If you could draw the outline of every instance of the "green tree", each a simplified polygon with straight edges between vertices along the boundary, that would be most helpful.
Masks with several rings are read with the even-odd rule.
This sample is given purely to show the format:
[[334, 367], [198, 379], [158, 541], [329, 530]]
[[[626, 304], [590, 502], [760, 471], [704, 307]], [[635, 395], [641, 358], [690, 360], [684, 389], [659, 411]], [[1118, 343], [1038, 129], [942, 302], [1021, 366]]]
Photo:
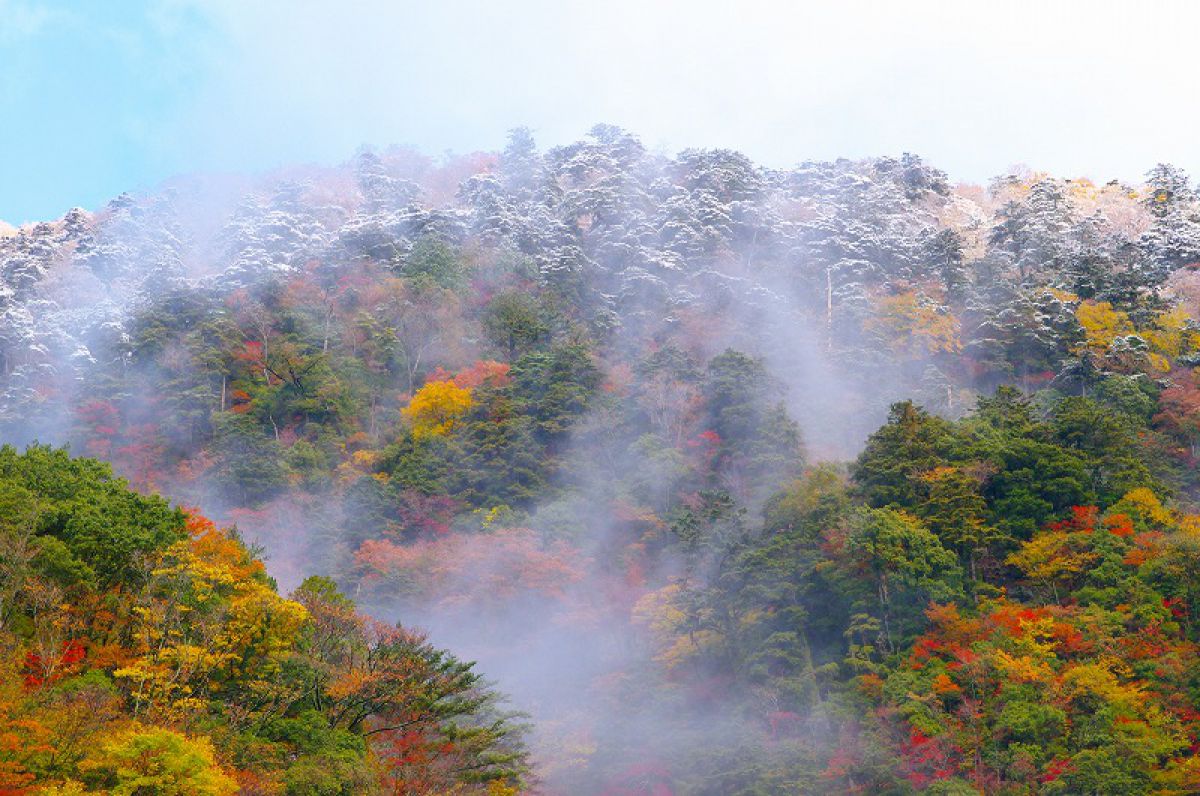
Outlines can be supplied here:
[[534, 297], [525, 292], [511, 291], [497, 295], [489, 303], [482, 320], [483, 327], [490, 341], [502, 352], [509, 361], [514, 361], [520, 355], [538, 347], [550, 339], [551, 326], [546, 308]]
[[237, 783], [222, 770], [216, 761], [211, 742], [205, 737], [190, 738], [173, 730], [149, 727], [133, 729], [117, 736], [86, 757], [80, 765], [89, 783], [117, 796], [138, 796], [142, 794], [160, 794], [164, 796], [223, 796], [238, 792]]
[[889, 508], [861, 510], [852, 518], [846, 544], [847, 554], [863, 569], [873, 586], [873, 607], [878, 610], [889, 649], [893, 651], [919, 629], [923, 612], [929, 601], [947, 602], [961, 596], [961, 572], [954, 554], [943, 547], [937, 538], [916, 517]]
[[216, 434], [213, 445], [217, 460], [216, 474], [219, 482], [231, 497], [246, 505], [256, 504], [277, 494], [286, 485], [286, 472], [283, 462], [283, 451], [278, 442], [262, 432], [258, 425], [247, 415], [225, 413], [217, 417], [215, 424]]
[[922, 496], [917, 475], [953, 460], [960, 446], [953, 428], [947, 421], [931, 415], [909, 401], [892, 405], [887, 424], [872, 434], [851, 470], [856, 487], [869, 505], [876, 507], [892, 506], [916, 509]]

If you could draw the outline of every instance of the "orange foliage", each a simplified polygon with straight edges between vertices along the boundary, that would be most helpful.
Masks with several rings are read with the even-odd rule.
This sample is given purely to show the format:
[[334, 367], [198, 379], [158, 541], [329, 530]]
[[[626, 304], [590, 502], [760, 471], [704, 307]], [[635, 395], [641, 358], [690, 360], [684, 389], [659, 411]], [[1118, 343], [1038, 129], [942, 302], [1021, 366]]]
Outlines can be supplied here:
[[1124, 538], [1132, 536], [1134, 532], [1132, 520], [1129, 516], [1122, 514], [1115, 514], [1105, 518], [1104, 523], [1109, 532], [1117, 536]]
[[483, 386], [499, 389], [507, 386], [511, 383], [510, 368], [509, 364], [491, 360], [479, 360], [467, 368], [458, 372], [452, 379], [455, 385], [462, 389], [471, 390]]

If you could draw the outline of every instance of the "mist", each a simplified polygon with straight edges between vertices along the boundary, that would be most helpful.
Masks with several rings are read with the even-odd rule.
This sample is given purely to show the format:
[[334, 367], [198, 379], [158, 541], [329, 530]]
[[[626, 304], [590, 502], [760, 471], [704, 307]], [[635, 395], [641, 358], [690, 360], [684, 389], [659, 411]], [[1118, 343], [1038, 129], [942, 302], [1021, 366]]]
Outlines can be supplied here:
[[[975, 551], [931, 557], [893, 644], [887, 590], [847, 539], [890, 501], [867, 501], [852, 472], [871, 435], [907, 416], [950, 430], [999, 388], [1014, 387], [1050, 408], [1092, 390], [1111, 414], [1139, 414], [1155, 477], [1186, 457], [1152, 402], [1189, 381], [1152, 358], [1190, 363], [1193, 325], [1168, 313], [1195, 300], [1200, 216], [1187, 176], [1164, 161], [1200, 169], [1179, 98], [1198, 89], [1184, 37], [1196, 12], [1181, 2], [1148, 14], [1119, 5], [1018, 4], [990, 10], [860, 2], [825, 8], [768, 4], [400, 4], [162, 3], [146, 15], [117, 15], [91, 38], [89, 12], [0, 1], [0, 49], [16, 115], [30, 116], [44, 37], [95, 39], [74, 65], [97, 105], [118, 98], [89, 141], [75, 112], [0, 130], [4, 151], [24, 154], [0, 193], [0, 233], [0, 443], [57, 445], [109, 462], [132, 485], [236, 528], [286, 594], [314, 575], [328, 576], [367, 614], [412, 629], [477, 667], [527, 720], [531, 792], [557, 795], [871, 791], [880, 769], [921, 788], [924, 735], [862, 706], [928, 623], [921, 611], [948, 600], [927, 581], [975, 582]], [[1101, 357], [1079, 309], [1118, 308], [1110, 358], [1143, 363], [1133, 376]], [[1019, 544], [1074, 503], [1057, 504], [979, 564], [997, 582]], [[984, 495], [1000, 465], [963, 463], [971, 499]], [[1195, 486], [1173, 470], [1164, 478], [1185, 507]], [[1184, 209], [1159, 210], [1145, 198], [1167, 191]], [[926, 517], [892, 512], [930, 537]], [[1170, 124], [1145, 124], [1164, 106], [1178, 115]], [[121, 76], [149, 72], [117, 98]], [[55, 146], [31, 147], [53, 125]], [[796, 574], [770, 568], [794, 555]], [[972, 591], [976, 606], [1004, 591]], [[117, 151], [120, 167], [95, 165]]]
[[[9, 297], [5, 441], [71, 443], [76, 452], [108, 459], [139, 488], [156, 490], [230, 524], [264, 552], [271, 573], [287, 591], [309, 574], [331, 574], [375, 616], [427, 629], [432, 641], [474, 661], [531, 719], [538, 774], [550, 794], [620, 787], [623, 776], [669, 783], [688, 753], [761, 733], [763, 719], [710, 689], [662, 680], [646, 601], [655, 586], [712, 578], [706, 557], [672, 551], [666, 524], [680, 505], [680, 490], [717, 455], [696, 407], [698, 389], [666, 377], [648, 392], [628, 366], [655, 350], [678, 350], [695, 369], [734, 348], [764, 363], [764, 403], [780, 402], [799, 421], [809, 460], [849, 458], [909, 385], [899, 382], [881, 392], [848, 382], [845, 366], [830, 357], [824, 321], [810, 308], [779, 242], [755, 235], [744, 256], [711, 256], [687, 241], [638, 258], [607, 276], [600, 262], [582, 265], [623, 294], [596, 293], [598, 310], [615, 316], [595, 365], [610, 385], [554, 444], [556, 461], [540, 496], [503, 509], [496, 520], [450, 520], [464, 529], [427, 536], [404, 528], [404, 517], [385, 509], [379, 526], [369, 526], [342, 470], [333, 484], [294, 485], [259, 496], [231, 487], [220, 459], [239, 456], [201, 416], [195, 428], [161, 426], [182, 409], [165, 409], [153, 384], [188, 384], [208, 411], [238, 412], [231, 385], [203, 366], [181, 332], [157, 331], [159, 313], [196, 313], [194, 324], [228, 316], [245, 340], [271, 352], [283, 328], [275, 316], [280, 287], [325, 271], [345, 282], [356, 267], [352, 248], [366, 234], [400, 235], [388, 244], [405, 252], [446, 213], [459, 224], [493, 222], [464, 203], [465, 187], [440, 204], [385, 205], [417, 190], [427, 198], [450, 176], [467, 186], [494, 171], [494, 160], [437, 162], [398, 150], [380, 159], [369, 153], [338, 169], [291, 169], [260, 179], [199, 178], [177, 181], [160, 193], [119, 198], [95, 215], [77, 211], [61, 222], [26, 228], [4, 242], [6, 274], [17, 290]], [[675, 168], [672, 160], [643, 151], [630, 135], [610, 128], [574, 148], [550, 152], [543, 167], [509, 161], [495, 176], [520, 182], [576, 157], [629, 169], [618, 192], [633, 201], [654, 174]], [[673, 440], [691, 459], [664, 460], [639, 440], [622, 406], [638, 403], [671, 411], [649, 427]], [[460, 341], [433, 337], [418, 375], [490, 354], [473, 331]], [[726, 475], [754, 524], [768, 490], [786, 483], [787, 472], [769, 473], [761, 484], [731, 468]], [[269, 416], [254, 444], [287, 446], [312, 434], [286, 417]], [[512, 279], [493, 265], [504, 251], [484, 248], [474, 255], [475, 292], [493, 293], [486, 281]], [[663, 681], [660, 698], [633, 706], [625, 696], [630, 682]], [[746, 170], [739, 179], [761, 180], [751, 163], [714, 152], [715, 162]], [[100, 385], [116, 376], [126, 385], [105, 401], [95, 398]], [[775, 177], [763, 204], [790, 201]], [[553, 264], [560, 250], [534, 248], [534, 260]], [[372, 433], [384, 445], [395, 433], [385, 422]], [[364, 180], [364, 170], [383, 166], [379, 184]], [[216, 288], [217, 303], [188, 306]], [[401, 378], [385, 387], [405, 393], [414, 387]], [[382, 200], [360, 192], [382, 185]], [[396, 209], [412, 221], [396, 226]], [[624, 153], [616, 164], [604, 152]]]

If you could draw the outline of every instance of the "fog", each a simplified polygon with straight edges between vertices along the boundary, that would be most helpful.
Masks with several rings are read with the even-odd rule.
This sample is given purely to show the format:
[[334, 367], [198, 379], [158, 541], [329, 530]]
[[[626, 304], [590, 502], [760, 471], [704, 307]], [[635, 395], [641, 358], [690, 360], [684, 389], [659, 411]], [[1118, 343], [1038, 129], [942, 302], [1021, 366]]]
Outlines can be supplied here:
[[[752, 707], [717, 678], [678, 679], [664, 666], [656, 622], [673, 588], [708, 588], [722, 566], [714, 554], [679, 549], [668, 526], [706, 487], [728, 489], [742, 508], [737, 522], [753, 533], [766, 496], [797, 471], [757, 472], [738, 454], [700, 481], [717, 453], [696, 390], [675, 376], [649, 378], [635, 370], [657, 351], [674, 351], [700, 373], [724, 351], [737, 350], [762, 363], [760, 409], [778, 402], [799, 425], [808, 462], [851, 459], [894, 401], [919, 391], [925, 356], [909, 361], [880, 385], [858, 360], [846, 360], [847, 345], [887, 358], [874, 341], [841, 332], [834, 348], [826, 290], [860, 296], [855, 266], [838, 275], [800, 252], [802, 238], [784, 216], [816, 218], [814, 231], [846, 223], [886, 225], [900, 250], [914, 246], [935, 219], [921, 203], [907, 205], [889, 170], [897, 161], [809, 165], [791, 176], [771, 175], [732, 153], [685, 153], [679, 159], [641, 150], [635, 138], [615, 128], [600, 128], [571, 148], [549, 151], [522, 167], [514, 158], [434, 161], [408, 151], [361, 155], [337, 169], [293, 168], [260, 178], [200, 177], [177, 180], [159, 192], [120, 197], [95, 214], [75, 211], [59, 222], [26, 227], [2, 244], [6, 278], [4, 441], [70, 443], [76, 452], [108, 459], [139, 488], [157, 490], [238, 529], [263, 555], [284, 592], [312, 573], [333, 575], [371, 614], [428, 630], [431, 641], [473, 661], [529, 718], [537, 774], [547, 794], [667, 786], [699, 751], [759, 755], [819, 748], [831, 741], [818, 709], [778, 738], [764, 716], [787, 714], [768, 700]], [[278, 297], [324, 273], [352, 304], [392, 274], [377, 264], [357, 283], [360, 243], [411, 252], [415, 235], [445, 234], [472, 258], [473, 280], [455, 300], [475, 301], [504, 285], [507, 254], [485, 232], [497, 216], [471, 180], [541, 181], [557, 187], [584, 162], [621, 176], [613, 195], [597, 200], [590, 178], [577, 199], [532, 197], [512, 212], [538, 241], [529, 254], [548, 286], [563, 278], [557, 264], [575, 250], [553, 242], [563, 228], [543, 215], [553, 200], [573, 222], [583, 200], [623, 208], [578, 238], [595, 255], [578, 272], [594, 283], [569, 311], [597, 319], [595, 364], [606, 386], [554, 447], [555, 467], [534, 497], [483, 522], [463, 512], [447, 536], [406, 530], [403, 507], [371, 515], [352, 486], [366, 471], [324, 471], [315, 487], [292, 484], [257, 498], [241, 486], [259, 476], [252, 467], [231, 481], [226, 469], [254, 439], [286, 458], [298, 438], [318, 441], [321, 424], [296, 425], [289, 415], [258, 415], [251, 442], [230, 443], [205, 415], [233, 416], [226, 367], [259, 379], [240, 345], [272, 352], [298, 329]], [[690, 216], [709, 188], [688, 189], [659, 209], [644, 191], [665, 191], [657, 177], [683, 169], [722, 177], [742, 227], [708, 227]], [[465, 315], [461, 339], [434, 327], [422, 348], [417, 384], [439, 367], [460, 368], [477, 358], [496, 355]], [[646, 223], [641, 214], [667, 212], [662, 242], [614, 256], [603, 241]], [[349, 316], [306, 330], [314, 346], [346, 358], [356, 340]], [[195, 329], [220, 318], [234, 324], [221, 343], [212, 353], [196, 347]], [[370, 434], [379, 449], [403, 435], [404, 424], [395, 416]], [[407, 397], [407, 369], [390, 375], [381, 395]], [[711, 255], [692, 235], [729, 236]], [[939, 174], [913, 161], [917, 181]], [[186, 400], [208, 407], [197, 416]]]
[[[1196, 166], [1190, 114], [1174, 100], [1200, 88], [1188, 61], [1192, 6], [1161, 4], [1153, 15], [1111, 2], [1080, 13], [1070, 4], [1009, 4], [996, 10], [936, 4], [496, 3], [391, 4], [163, 3], [146, 19], [115, 17], [96, 39], [130, 54], [109, 75], [167, 67], [134, 86], [112, 117], [99, 115], [93, 141], [74, 112], [33, 120], [41, 62], [29, 52], [57, 31], [80, 36], [90, 16], [80, 9], [49, 12], [2, 0], [0, 50], [15, 66], [1, 77], [26, 125], [5, 125], [0, 144], [21, 161], [0, 194], [0, 214], [21, 230], [0, 226], [3, 442], [47, 442], [113, 461], [118, 474], [232, 525], [262, 551], [283, 592], [311, 574], [330, 574], [371, 614], [428, 630], [431, 641], [471, 661], [529, 717], [537, 780], [545, 793], [670, 793], [678, 776], [737, 770], [739, 754], [813, 756], [837, 743], [820, 705], [800, 717], [779, 707], [768, 692], [736, 693], [725, 679], [673, 673], [656, 626], [675, 588], [716, 587], [723, 561], [710, 552], [683, 552], [671, 523], [710, 490], [728, 492], [742, 513], [719, 520], [758, 533], [766, 500], [799, 470], [755, 472], [740, 450], [720, 467], [701, 403], [707, 367], [729, 349], [762, 364], [756, 418], [781, 405], [804, 441], [795, 463], [850, 462], [896, 400], [914, 397], [947, 416], [959, 416], [990, 383], [949, 369], [936, 346], [905, 345], [871, 313], [884, 297], [907, 296], [940, 319], [943, 296], [913, 288], [934, 280], [930, 240], [950, 229], [977, 255], [1007, 194], [950, 181], [983, 182], [1020, 160], [1062, 175], [1135, 180], [1160, 159]], [[462, 505], [437, 533], [412, 532], [395, 504], [370, 528], [352, 486], [393, 477], [379, 462], [407, 433], [398, 411], [424, 379], [504, 355], [481, 321], [491, 298], [506, 290], [552, 294], [568, 306], [554, 343], [586, 337], [602, 388], [544, 449], [545, 483], [512, 506]], [[443, 295], [449, 332], [428, 333], [419, 360], [340, 373], [328, 382], [370, 392], [370, 411], [339, 422], [336, 444], [320, 426], [233, 396], [233, 383], [257, 351], [307, 343], [313, 360], [367, 361], [367, 334], [349, 307], [403, 269], [424, 240], [443, 242], [467, 265], [468, 279]], [[294, 284], [327, 290], [324, 338], [288, 315]], [[281, 483], [251, 495], [255, 462], [229, 477], [241, 445], [272, 450]], [[514, 124], [533, 127], [540, 147], [523, 173], [502, 150]], [[678, 351], [696, 376], [655, 379], [637, 370], [662, 351]], [[316, 486], [291, 458], [300, 439], [327, 457]], [[361, 164], [375, 157], [386, 190], [373, 198]], [[192, 332], [219, 316], [209, 351], [198, 351]], [[674, 418], [655, 417], [651, 390], [661, 388]], [[215, 417], [254, 425], [246, 438], [220, 428]], [[62, 147], [37, 145], [47, 125]], [[119, 150], [121, 169], [94, 165]]]

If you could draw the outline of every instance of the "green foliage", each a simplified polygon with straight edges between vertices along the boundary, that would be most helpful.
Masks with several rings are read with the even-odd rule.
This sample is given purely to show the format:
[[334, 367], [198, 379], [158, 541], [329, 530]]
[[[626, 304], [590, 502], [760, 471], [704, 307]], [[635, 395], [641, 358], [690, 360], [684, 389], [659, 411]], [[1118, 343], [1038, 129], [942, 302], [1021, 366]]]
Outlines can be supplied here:
[[1152, 476], [1149, 469], [1138, 453], [1133, 421], [1122, 415], [1115, 414], [1090, 399], [1082, 397], [1067, 397], [1054, 408], [1051, 419], [1055, 436], [1064, 446], [1083, 454], [1090, 470], [1092, 489], [1101, 503], [1106, 505], [1116, 501], [1122, 495], [1138, 487], [1150, 487], [1162, 492], [1163, 488]]
[[248, 416], [228, 414], [217, 418], [214, 446], [220, 457], [220, 463], [215, 474], [219, 483], [234, 497], [245, 503], [256, 504], [279, 493], [286, 485], [286, 473], [282, 459], [283, 453], [277, 441], [266, 434]]
[[899, 640], [918, 628], [923, 606], [931, 602], [946, 602], [961, 598], [961, 574], [956, 559], [918, 519], [900, 512], [887, 508], [862, 510], [852, 517], [845, 549], [854, 562], [867, 568], [874, 583], [873, 610], [878, 611], [884, 620], [884, 633], [890, 646], [894, 648], [893, 632]]
[[[1200, 342], [1190, 266], [1200, 259], [1200, 203], [1185, 174], [1159, 165], [1141, 187], [1011, 174], [975, 192], [912, 155], [764, 170], [732, 150], [651, 153], [627, 131], [600, 124], [583, 140], [540, 153], [528, 131], [515, 130], [504, 153], [429, 166], [364, 152], [339, 176], [248, 195], [209, 248], [177, 234], [207, 227], [171, 198], [124, 199], [90, 218], [78, 214], [0, 240], [15, 305], [0, 336], [1, 426], [10, 439], [61, 428], [76, 449], [111, 462], [143, 496], [128, 491], [104, 466], [43, 447], [0, 456], [0, 725], [0, 792], [19, 792], [38, 776], [63, 793], [121, 788], [114, 764], [85, 775], [78, 762], [126, 732], [160, 733], [147, 757], [188, 758], [174, 739], [207, 739], [246, 793], [512, 792], [524, 778], [518, 726], [472, 669], [408, 631], [368, 621], [330, 580], [310, 579], [287, 602], [241, 543], [145, 495], [208, 493], [256, 537], [290, 546], [277, 560], [317, 562], [363, 602], [398, 613], [396, 586], [444, 627], [476, 614], [490, 650], [524, 650], [586, 676], [586, 705], [620, 705], [621, 726], [603, 727], [604, 709], [554, 717], [564, 792], [1179, 793], [1200, 791], [1195, 755], [1200, 562], [1196, 504]], [[126, 317], [69, 329], [39, 309], [81, 273], [86, 282], [138, 293]], [[867, 439], [854, 462], [805, 466], [805, 452], [850, 451]], [[543, 632], [603, 642], [559, 645], [546, 657]]]
[[223, 796], [237, 792], [236, 782], [218, 768], [211, 745], [206, 739], [190, 739], [172, 730], [148, 728], [143, 730], [133, 730], [111, 740], [95, 753], [86, 757], [81, 766], [89, 782], [104, 792], [122, 796], [132, 796], [143, 793], [153, 793], [165, 796]]
[[917, 501], [920, 492], [913, 476], [932, 469], [951, 456], [957, 443], [949, 423], [924, 411], [910, 402], [893, 405], [887, 425], [872, 434], [854, 466], [852, 475], [866, 502], [873, 506], [913, 506]]
[[[71, 458], [66, 450], [37, 445], [20, 454], [9, 445], [0, 449], [0, 479], [14, 512], [8, 522], [19, 522], [23, 510], [28, 512], [24, 521], [36, 529], [34, 566], [67, 585], [95, 580], [95, 586], [106, 587], [123, 582], [136, 583], [140, 575], [141, 557], [184, 536], [184, 514], [157, 496], [142, 496], [130, 491], [122, 480], [113, 478], [110, 467], [93, 460]], [[33, 498], [24, 508], [14, 502]]]
[[419, 239], [405, 259], [401, 268], [401, 273], [418, 284], [429, 282], [443, 288], [452, 289], [460, 287], [465, 273], [458, 253], [445, 242], [429, 236]]
[[483, 327], [493, 345], [501, 351], [509, 361], [538, 347], [549, 339], [551, 326], [547, 319], [546, 308], [526, 292], [512, 291], [495, 296], [488, 305], [483, 320]]
[[513, 396], [517, 410], [532, 419], [539, 439], [548, 442], [560, 439], [588, 407], [601, 377], [588, 349], [580, 344], [567, 344], [553, 347], [549, 351], [528, 353], [517, 359], [512, 366]]

